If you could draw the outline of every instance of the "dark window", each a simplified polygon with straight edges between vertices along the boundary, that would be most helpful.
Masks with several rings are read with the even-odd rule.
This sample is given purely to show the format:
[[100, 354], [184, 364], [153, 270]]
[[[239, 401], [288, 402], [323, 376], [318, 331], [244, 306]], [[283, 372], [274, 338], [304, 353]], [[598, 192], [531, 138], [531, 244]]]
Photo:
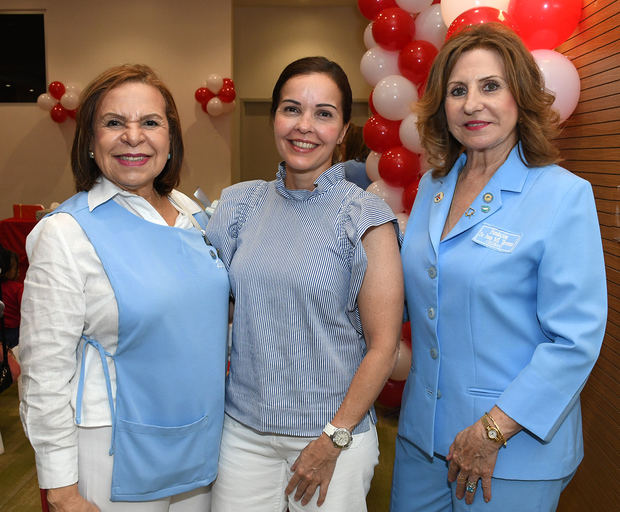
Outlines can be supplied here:
[[0, 14], [0, 102], [36, 102], [39, 95], [45, 92], [47, 88], [46, 81], [44, 25], [44, 14]]

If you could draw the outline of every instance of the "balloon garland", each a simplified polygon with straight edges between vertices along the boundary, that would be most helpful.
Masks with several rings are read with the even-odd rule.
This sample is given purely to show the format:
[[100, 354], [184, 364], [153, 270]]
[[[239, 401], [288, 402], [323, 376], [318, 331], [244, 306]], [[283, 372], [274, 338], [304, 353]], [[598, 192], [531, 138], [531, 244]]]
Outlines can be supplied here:
[[62, 123], [68, 118], [75, 119], [76, 111], [79, 104], [80, 89], [77, 85], [70, 83], [66, 85], [58, 81], [53, 81], [48, 86], [48, 92], [40, 95], [37, 99], [37, 103], [40, 108], [49, 112], [52, 120], [57, 123]]
[[[363, 127], [364, 141], [371, 151], [366, 161], [366, 174], [372, 182], [367, 190], [384, 199], [396, 214], [401, 232], [405, 231], [407, 220], [416, 196], [420, 178], [426, 164], [417, 128], [417, 117], [411, 108], [424, 92], [425, 83], [433, 61], [444, 42], [455, 34], [475, 24], [499, 22], [516, 32], [531, 52], [543, 75], [546, 89], [556, 97], [552, 107], [559, 112], [561, 123], [568, 119], [576, 107], [580, 92], [579, 76], [571, 60], [552, 49], [565, 41], [575, 30], [581, 18], [582, 0], [462, 0], [358, 0], [359, 11], [370, 21], [364, 32], [363, 41], [367, 50], [361, 58], [360, 69], [364, 78], [373, 88], [369, 98], [369, 107], [372, 114]], [[384, 407], [398, 407], [411, 363], [411, 335], [409, 325], [403, 329], [396, 367], [377, 400]]]
[[233, 80], [229, 78], [223, 78], [219, 75], [215, 74], [210, 74], [203, 86], [197, 89], [194, 96], [197, 102], [201, 104], [202, 110], [213, 117], [232, 112], [235, 107], [236, 92]]

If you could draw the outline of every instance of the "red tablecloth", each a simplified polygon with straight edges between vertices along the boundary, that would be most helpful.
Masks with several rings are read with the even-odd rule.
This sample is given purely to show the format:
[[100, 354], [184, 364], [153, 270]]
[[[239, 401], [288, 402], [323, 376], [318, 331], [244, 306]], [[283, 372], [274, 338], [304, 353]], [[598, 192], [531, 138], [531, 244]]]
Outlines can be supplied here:
[[26, 238], [37, 222], [36, 220], [29, 220], [11, 218], [0, 221], [0, 244], [6, 248], [18, 254], [20, 265], [20, 281], [24, 280], [25, 274], [28, 267], [28, 262], [25, 250], [25, 244]]

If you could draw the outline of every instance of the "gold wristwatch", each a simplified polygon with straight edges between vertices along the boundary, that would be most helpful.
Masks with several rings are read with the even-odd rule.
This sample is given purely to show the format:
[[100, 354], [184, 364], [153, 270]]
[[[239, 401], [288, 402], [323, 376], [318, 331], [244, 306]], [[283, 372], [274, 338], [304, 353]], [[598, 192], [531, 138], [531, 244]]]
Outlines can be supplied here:
[[487, 412], [481, 417], [481, 421], [486, 430], [487, 434], [487, 438], [494, 442], [502, 444], [506, 447], [507, 445], [506, 440], [496, 423], [491, 416]]

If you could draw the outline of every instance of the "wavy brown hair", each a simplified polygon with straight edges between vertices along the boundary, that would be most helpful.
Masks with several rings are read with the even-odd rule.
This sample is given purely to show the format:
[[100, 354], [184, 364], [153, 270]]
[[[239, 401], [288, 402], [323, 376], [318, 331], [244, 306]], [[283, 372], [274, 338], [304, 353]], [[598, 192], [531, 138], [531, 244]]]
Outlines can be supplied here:
[[167, 161], [162, 171], [154, 180], [154, 189], [161, 195], [167, 195], [179, 184], [184, 152], [179, 116], [175, 102], [169, 90], [149, 66], [138, 64], [126, 64], [107, 69], [92, 81], [81, 94], [80, 103], [76, 115], [76, 126], [71, 155], [71, 164], [75, 183], [76, 191], [87, 191], [91, 189], [98, 177], [102, 174], [94, 159], [88, 156], [94, 136], [94, 119], [98, 107], [104, 95], [111, 90], [127, 82], [138, 82], [155, 87], [162, 95], [165, 101], [167, 122], [169, 126], [170, 142], [170, 157]]
[[473, 26], [455, 35], [447, 41], [435, 58], [429, 74], [424, 95], [413, 108], [418, 116], [418, 131], [429, 162], [433, 167], [433, 177], [442, 177], [448, 173], [461, 153], [466, 149], [449, 131], [445, 111], [445, 102], [448, 80], [456, 63], [465, 52], [480, 48], [496, 51], [503, 61], [506, 81], [518, 107], [517, 137], [521, 145], [520, 157], [526, 166], [534, 167], [552, 164], [560, 160], [559, 150], [553, 145], [552, 140], [558, 133], [559, 114], [550, 108], [555, 97], [544, 88], [544, 79], [533, 57], [516, 34], [511, 30], [498, 23], [487, 23]]

